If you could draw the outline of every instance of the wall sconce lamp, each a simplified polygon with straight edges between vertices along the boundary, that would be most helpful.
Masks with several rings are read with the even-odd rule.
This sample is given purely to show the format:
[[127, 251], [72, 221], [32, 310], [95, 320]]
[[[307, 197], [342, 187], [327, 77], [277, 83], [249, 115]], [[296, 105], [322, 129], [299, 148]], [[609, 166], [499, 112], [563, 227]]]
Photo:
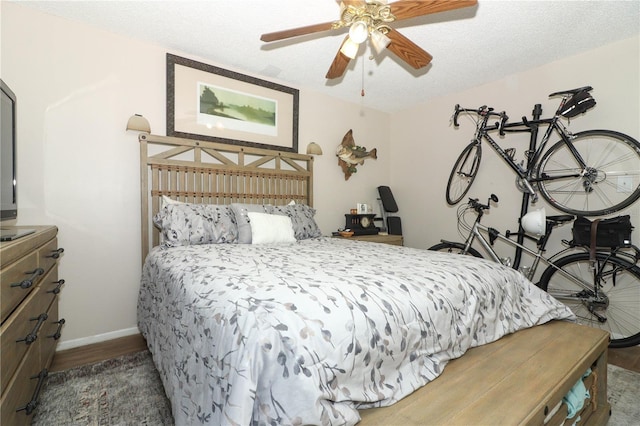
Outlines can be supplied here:
[[307, 145], [307, 151], [306, 149], [307, 154], [314, 155], [322, 155], [323, 153], [321, 148], [317, 143], [313, 142], [312, 142]]
[[129, 119], [127, 123], [126, 130], [133, 130], [143, 132], [150, 133], [150, 125], [147, 119], [142, 116], [143, 115], [137, 114], [133, 114]]

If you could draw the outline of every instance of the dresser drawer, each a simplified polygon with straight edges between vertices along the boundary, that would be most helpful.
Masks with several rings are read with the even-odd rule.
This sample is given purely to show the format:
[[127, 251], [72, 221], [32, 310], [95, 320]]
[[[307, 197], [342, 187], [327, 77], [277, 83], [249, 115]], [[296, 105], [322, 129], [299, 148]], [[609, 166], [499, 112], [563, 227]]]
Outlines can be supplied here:
[[5, 425], [26, 425], [31, 423], [33, 413], [27, 414], [26, 410], [16, 411], [19, 409], [26, 406], [31, 400], [37, 388], [39, 378], [38, 375], [42, 370], [40, 366], [39, 354], [36, 345], [31, 345], [24, 359], [10, 383], [0, 402], [0, 424]]
[[0, 272], [1, 276], [1, 320], [3, 323], [6, 319], [16, 307], [29, 293], [38, 283], [44, 274], [45, 274], [56, 264], [61, 252], [57, 246], [57, 239], [54, 238], [43, 245], [36, 250], [13, 263], [9, 265]]
[[44, 272], [38, 269], [38, 255], [36, 251], [11, 264], [0, 272], [0, 282], [1, 288], [0, 293], [1, 319], [2, 323], [20, 303], [35, 287]]
[[54, 266], [41, 280], [39, 284], [40, 292], [38, 297], [42, 300], [41, 302], [46, 308], [54, 302], [54, 300], [57, 305], [57, 300], [58, 294], [62, 291], [64, 280], [58, 280], [58, 274], [57, 265]]
[[42, 330], [38, 338], [40, 346], [40, 357], [41, 365], [46, 367], [50, 366], [54, 355], [56, 346], [64, 323], [64, 319], [60, 320], [59, 315], [58, 305], [57, 301], [51, 304], [47, 313], [48, 317], [46, 321], [42, 326]]
[[[41, 287], [36, 287], [13, 314], [0, 328], [0, 343], [2, 350], [0, 357], [0, 393], [4, 394], [7, 385], [25, 354], [33, 347], [39, 346], [37, 340], [43, 326], [47, 318], [48, 302], [49, 298]], [[35, 356], [38, 357], [38, 349]]]
[[57, 239], [55, 238], [49, 242], [38, 249], [39, 267], [47, 271], [56, 264], [59, 257], [63, 249], [58, 249]]
[[53, 226], [29, 226], [29, 228], [35, 229], [35, 233], [18, 239], [14, 241], [4, 242], [0, 242], [0, 269], [4, 269], [10, 264], [26, 255], [35, 251], [56, 237], [57, 233], [57, 227]]
[[43, 324], [38, 336], [41, 354], [40, 359], [42, 366], [47, 367], [50, 365], [53, 358], [64, 320], [59, 325], [59, 320], [58, 295], [61, 290], [64, 280], [58, 280], [57, 269], [57, 265], [55, 265], [50, 272], [42, 281], [39, 287], [39, 296], [41, 305], [47, 307], [47, 319]]

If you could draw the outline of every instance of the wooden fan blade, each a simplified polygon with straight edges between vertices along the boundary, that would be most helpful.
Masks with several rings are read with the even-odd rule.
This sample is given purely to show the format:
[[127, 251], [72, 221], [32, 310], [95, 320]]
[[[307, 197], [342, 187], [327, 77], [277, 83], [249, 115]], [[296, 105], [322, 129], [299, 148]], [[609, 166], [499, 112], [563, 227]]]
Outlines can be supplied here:
[[397, 31], [392, 29], [389, 33], [385, 34], [391, 39], [391, 41], [387, 48], [411, 66], [416, 69], [422, 68], [430, 63], [433, 57], [427, 52]]
[[260, 40], [267, 42], [275, 41], [314, 33], [318, 32], [327, 31], [332, 29], [333, 22], [326, 22], [308, 26], [268, 33], [261, 35]]
[[390, 4], [392, 14], [396, 17], [396, 21], [435, 13], [457, 9], [472, 6], [477, 4], [477, 0], [401, 0]]
[[[328, 79], [332, 79], [341, 77], [344, 73], [350, 61], [350, 58], [343, 54], [339, 49], [325, 77]], [[348, 38], [348, 35], [344, 40], [342, 44], [344, 44]]]

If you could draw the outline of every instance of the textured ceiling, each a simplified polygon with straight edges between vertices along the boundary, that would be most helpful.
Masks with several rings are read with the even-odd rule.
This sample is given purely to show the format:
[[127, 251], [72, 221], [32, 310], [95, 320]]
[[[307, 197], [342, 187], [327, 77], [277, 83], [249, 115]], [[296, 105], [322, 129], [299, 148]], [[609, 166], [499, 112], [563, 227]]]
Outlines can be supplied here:
[[[640, 31], [640, 1], [514, 1], [480, 0], [476, 6], [398, 22], [392, 26], [435, 57], [430, 65], [416, 72], [388, 51], [370, 61], [369, 49], [352, 60], [343, 78], [327, 81], [324, 77], [344, 37], [346, 30], [337, 30], [266, 44], [259, 40], [261, 34], [339, 19], [339, 6], [334, 0], [209, 0], [196, 1], [20, 1], [21, 5], [163, 46], [215, 65], [249, 73], [301, 89], [311, 89], [382, 111], [395, 112], [426, 102], [430, 98], [480, 85], [502, 77], [637, 35]], [[365, 97], [359, 96], [364, 83]]]

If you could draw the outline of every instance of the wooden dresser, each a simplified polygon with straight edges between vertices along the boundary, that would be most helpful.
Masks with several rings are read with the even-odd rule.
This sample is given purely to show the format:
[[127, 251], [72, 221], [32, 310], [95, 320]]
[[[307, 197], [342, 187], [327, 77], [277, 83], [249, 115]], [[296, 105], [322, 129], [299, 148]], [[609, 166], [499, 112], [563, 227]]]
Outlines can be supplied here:
[[65, 319], [58, 319], [58, 302], [57, 297], [65, 280], [58, 280], [57, 262], [63, 251], [57, 244], [57, 228], [53, 226], [33, 226], [36, 232], [13, 241], [0, 243], [0, 281], [1, 289], [0, 298], [1, 312], [0, 343], [1, 347], [0, 360], [0, 425], [21, 425], [30, 423], [37, 406], [38, 395], [54, 355], [56, 345]]

